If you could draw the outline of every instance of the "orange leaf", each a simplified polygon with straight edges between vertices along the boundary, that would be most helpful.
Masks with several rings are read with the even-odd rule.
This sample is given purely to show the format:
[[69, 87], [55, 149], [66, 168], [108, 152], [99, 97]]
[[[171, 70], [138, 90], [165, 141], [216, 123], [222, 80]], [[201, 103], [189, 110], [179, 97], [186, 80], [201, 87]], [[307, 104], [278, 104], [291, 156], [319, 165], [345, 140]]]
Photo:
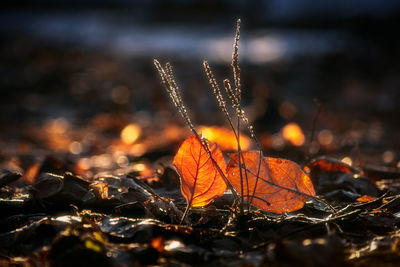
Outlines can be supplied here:
[[331, 158], [324, 157], [321, 157], [314, 159], [306, 165], [305, 170], [307, 167], [310, 171], [315, 170], [327, 172], [334, 172], [349, 173], [356, 172], [354, 169], [347, 164], [341, 161]]
[[[272, 158], [266, 157], [260, 162], [260, 152], [243, 152], [244, 161], [247, 172], [247, 183], [245, 177], [244, 168], [242, 165], [243, 189], [243, 195], [244, 199], [251, 201], [251, 197], [256, 184], [255, 196], [252, 200], [252, 205], [267, 212], [281, 213], [294, 211], [303, 207], [305, 202], [309, 196], [315, 196], [313, 185], [310, 179], [300, 168], [297, 164], [289, 160], [277, 158]], [[238, 161], [238, 154], [232, 154], [227, 168], [228, 178], [237, 192], [241, 193], [241, 185]], [[257, 179], [257, 172], [259, 178]]]
[[[195, 136], [185, 139], [175, 156], [173, 163], [180, 175], [181, 179], [181, 192], [191, 207], [199, 207], [207, 205], [215, 197], [223, 194], [226, 190], [226, 184], [211, 159], [202, 145]], [[218, 165], [221, 170], [225, 172], [226, 165], [221, 151], [215, 143], [208, 142], [212, 157]]]
[[358, 200], [355, 201], [363, 203], [372, 201], [376, 200], [376, 198], [368, 195], [364, 195], [362, 196], [356, 199]]

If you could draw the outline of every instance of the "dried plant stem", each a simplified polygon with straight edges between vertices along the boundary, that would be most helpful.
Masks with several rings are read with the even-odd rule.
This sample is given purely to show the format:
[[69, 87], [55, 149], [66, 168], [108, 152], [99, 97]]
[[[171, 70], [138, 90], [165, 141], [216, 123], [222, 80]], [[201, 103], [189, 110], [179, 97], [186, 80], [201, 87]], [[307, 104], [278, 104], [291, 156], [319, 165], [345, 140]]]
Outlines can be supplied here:
[[[234, 134], [236, 141], [237, 139], [238, 150], [237, 150], [239, 154], [241, 154], [240, 141], [240, 119], [238, 119], [238, 125], [236, 130], [234, 126], [230, 115], [227, 109], [226, 104], [226, 103], [222, 94], [219, 86], [207, 61], [204, 61], [203, 64], [205, 72], [209, 80], [210, 85], [217, 100], [219, 106], [221, 110], [225, 116]], [[242, 214], [244, 213], [244, 209], [243, 207], [244, 203], [243, 184], [243, 174], [240, 170], [241, 192], [240, 213]], [[242, 161], [240, 157], [239, 158], [239, 166], [242, 167]], [[246, 181], [248, 184], [247, 179], [247, 175], [246, 177]], [[239, 169], [242, 170], [242, 168]]]
[[[240, 25], [241, 21], [239, 18], [237, 21], [235, 39], [233, 47], [235, 48], [232, 54], [232, 61], [231, 65], [232, 69], [235, 87], [235, 92], [233, 92], [232, 88], [228, 79], [224, 80], [224, 86], [226, 91], [228, 95], [231, 100], [232, 106], [236, 111], [238, 119], [238, 132], [240, 127], [239, 123], [240, 119], [244, 121], [247, 127], [251, 137], [255, 142], [260, 153], [260, 157], [258, 165], [258, 171], [256, 181], [250, 198], [248, 198], [248, 208], [249, 210], [254, 197], [258, 182], [258, 177], [261, 166], [261, 159], [263, 158], [263, 154], [261, 146], [255, 134], [254, 129], [245, 115], [245, 113], [240, 104], [241, 96], [241, 80], [240, 75], [239, 56], [238, 51], [239, 47], [240, 31]], [[238, 151], [239, 167], [241, 171], [241, 157], [244, 165], [244, 159], [241, 151], [238, 146]], [[247, 187], [247, 191], [249, 190], [248, 183], [246, 168], [245, 167], [245, 172]], [[246, 193], [249, 195], [249, 192]]]
[[[260, 199], [255, 195], [259, 179], [264, 182], [273, 186], [292, 192], [312, 198], [324, 204], [336, 214], [336, 210], [331, 205], [324, 200], [293, 189], [287, 188], [273, 183], [260, 176], [260, 173], [264, 157], [261, 145], [255, 134], [254, 127], [252, 126], [241, 105], [241, 80], [240, 76], [241, 72], [239, 65], [239, 55], [240, 25], [241, 21], [237, 19], [235, 39], [233, 46], [232, 61], [231, 65], [233, 74], [233, 80], [234, 88], [232, 88], [231, 83], [228, 79], [222, 80], [226, 94], [230, 100], [232, 109], [235, 111], [237, 121], [235, 126], [226, 104], [224, 97], [208, 62], [204, 60], [203, 66], [220, 109], [227, 119], [237, 141], [237, 153], [238, 157], [237, 162], [239, 169], [241, 191], [239, 196], [225, 174], [213, 157], [207, 142], [205, 138], [201, 137], [195, 129], [184, 104], [170, 63], [166, 63], [165, 68], [156, 60], [153, 61], [161, 77], [163, 83], [173, 103], [196, 138], [200, 143], [208, 155], [213, 165], [226, 184], [234, 197], [234, 212], [236, 213], [240, 209], [239, 214], [244, 214], [244, 207], [245, 197], [247, 200], [247, 210], [250, 211], [250, 206], [254, 199]], [[259, 151], [259, 158], [257, 171], [254, 173], [247, 169], [245, 160], [240, 143], [240, 135], [241, 121], [243, 121], [245, 126], [250, 134], [250, 136], [255, 143]], [[188, 202], [180, 223], [182, 224], [187, 216], [193, 201], [197, 179], [195, 179], [191, 198]], [[255, 184], [250, 193], [248, 175], [249, 174], [256, 176]], [[312, 140], [316, 121], [320, 107], [319, 105], [317, 114], [314, 119], [313, 124], [313, 129], [306, 153], [308, 158], [309, 146]], [[267, 176], [271, 177], [271, 172], [268, 165], [266, 165]], [[246, 183], [247, 192], [244, 192], [244, 183]]]
[[[238, 113], [237, 116], [237, 134], [231, 120], [229, 116], [230, 125], [235, 135], [235, 137], [237, 141], [237, 151], [239, 162], [239, 167], [240, 171], [239, 173], [240, 177], [241, 189], [241, 212], [243, 213], [244, 194], [243, 189], [243, 176], [242, 169], [246, 170], [245, 164], [240, 144], [240, 122], [241, 118], [240, 117]], [[227, 92], [228, 96], [231, 100], [232, 105], [233, 109], [237, 110], [238, 105], [240, 108], [240, 91], [236, 90], [236, 94], [233, 94], [233, 92], [230, 83], [228, 79], [223, 80], [225, 91]], [[232, 66], [234, 66], [234, 58], [238, 59], [237, 58], [237, 56], [235, 58], [235, 54], [237, 55], [237, 49], [238, 47], [236, 41], [235, 50], [235, 51], [232, 57]], [[248, 182], [247, 173], [245, 170], [244, 174], [246, 181], [247, 186]], [[237, 59], [236, 61], [236, 65], [238, 63]], [[236, 79], [239, 77], [237, 76], [234, 78]], [[238, 29], [237, 31], [237, 36], [238, 34]], [[249, 211], [249, 207], [250, 203], [248, 206]], [[234, 71], [234, 73], [238, 73], [236, 72]]]
[[[246, 170], [246, 167], [243, 155], [240, 144], [240, 119], [241, 118], [237, 117], [237, 133], [238, 131], [237, 138], [237, 151], [239, 163], [241, 188], [242, 204], [241, 203], [242, 211], [243, 212], [244, 199], [243, 184], [243, 178], [242, 169]], [[247, 195], [249, 195], [248, 176], [246, 171], [244, 171], [245, 181], [246, 183]], [[250, 203], [251, 202], [247, 201], [248, 205], [247, 206], [247, 210], [250, 210]]]
[[188, 203], [183, 214], [181, 219], [179, 225], [182, 225], [186, 218], [190, 209], [191, 205], [191, 203]]
[[209, 82], [213, 90], [213, 94], [214, 94], [217, 100], [219, 106], [221, 110], [224, 114], [228, 120], [228, 121], [230, 125], [234, 130], [233, 124], [226, 106], [226, 103], [223, 97], [219, 86], [214, 76], [210, 66], [208, 62], [204, 60], [203, 65], [204, 69], [207, 76], [209, 80]]
[[[179, 112], [192, 132], [203, 147], [207, 153], [213, 165], [223, 179], [227, 186], [232, 192], [235, 199], [238, 199], [238, 196], [232, 185], [227, 178], [223, 171], [213, 157], [207, 143], [198, 133], [195, 129], [187, 112], [186, 108], [184, 104], [176, 82], [174, 76], [172, 68], [170, 64], [166, 62], [165, 70], [161, 65], [158, 60], [154, 60], [154, 64], [160, 75], [163, 83], [172, 101]], [[192, 199], [188, 203], [187, 207], [182, 217], [181, 222], [182, 223], [187, 215], [189, 209], [193, 199], [194, 194], [192, 194]]]
[[238, 100], [240, 103], [241, 97], [241, 86], [240, 75], [239, 58], [238, 49], [239, 49], [240, 29], [241, 20], [239, 18], [237, 21], [236, 27], [236, 31], [234, 45], [233, 44], [234, 50], [232, 56], [232, 61], [231, 65], [232, 67], [234, 80], [235, 84], [236, 94]]

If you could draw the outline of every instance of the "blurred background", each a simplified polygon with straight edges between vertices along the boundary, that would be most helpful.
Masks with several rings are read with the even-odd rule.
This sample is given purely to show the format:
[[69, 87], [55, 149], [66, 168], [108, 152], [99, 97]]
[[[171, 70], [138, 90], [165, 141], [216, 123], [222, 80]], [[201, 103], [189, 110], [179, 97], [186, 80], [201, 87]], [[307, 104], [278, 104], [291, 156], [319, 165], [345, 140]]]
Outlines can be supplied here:
[[[153, 176], [152, 170], [165, 167], [183, 139], [190, 134], [169, 101], [152, 64], [153, 58], [172, 63], [188, 107], [195, 123], [212, 139], [223, 136], [229, 141], [229, 134], [225, 130], [226, 122], [219, 112], [202, 67], [202, 60], [208, 59], [221, 83], [224, 78], [231, 77], [230, 63], [237, 17], [242, 19], [241, 37], [239, 50], [243, 85], [243, 104], [267, 155], [292, 158], [301, 164], [314, 157], [322, 155], [332, 156], [354, 165], [373, 164], [399, 167], [400, 58], [399, 54], [400, 2], [393, 0], [316, 1], [312, 0], [147, 0], [63, 0], [13, 1], [3, 1], [0, 16], [0, 168], [29, 172], [50, 158], [57, 160], [73, 171], [89, 178], [100, 171], [137, 172], [144, 176]], [[255, 148], [247, 138], [245, 149]], [[224, 148], [229, 151], [233, 145], [228, 141]]]

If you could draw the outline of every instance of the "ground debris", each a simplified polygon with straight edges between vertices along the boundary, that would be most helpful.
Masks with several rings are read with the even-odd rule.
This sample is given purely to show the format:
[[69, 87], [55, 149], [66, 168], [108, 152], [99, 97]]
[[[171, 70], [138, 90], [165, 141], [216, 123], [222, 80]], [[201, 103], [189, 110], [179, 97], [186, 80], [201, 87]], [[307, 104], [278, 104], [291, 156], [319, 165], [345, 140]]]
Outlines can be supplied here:
[[[361, 265], [378, 260], [378, 255], [388, 255], [388, 263], [397, 256], [398, 231], [400, 223], [400, 195], [392, 191], [382, 192], [372, 178], [361, 172], [342, 163], [326, 158], [320, 158], [307, 165], [308, 171], [316, 186], [317, 198], [310, 198], [301, 210], [292, 213], [276, 214], [255, 210], [239, 215], [232, 209], [234, 200], [229, 192], [219, 197], [206, 207], [192, 208], [183, 226], [179, 225], [185, 208], [183, 198], [179, 193], [174, 170], [168, 167], [164, 168], [167, 174], [160, 173], [160, 177], [171, 177], [167, 182], [158, 181], [154, 190], [145, 179], [139, 179], [134, 173], [117, 175], [101, 173], [85, 179], [69, 171], [54, 167], [55, 161], [46, 160], [28, 185], [18, 173], [4, 172], [2, 178], [4, 182], [0, 190], [0, 262], [6, 264], [17, 264], [21, 261], [28, 266], [40, 264], [64, 266], [78, 262], [102, 266], [151, 265], [207, 265], [211, 264], [240, 266], [244, 264], [284, 266], [294, 264], [310, 266], [327, 265]], [[57, 166], [65, 165], [58, 162]]]

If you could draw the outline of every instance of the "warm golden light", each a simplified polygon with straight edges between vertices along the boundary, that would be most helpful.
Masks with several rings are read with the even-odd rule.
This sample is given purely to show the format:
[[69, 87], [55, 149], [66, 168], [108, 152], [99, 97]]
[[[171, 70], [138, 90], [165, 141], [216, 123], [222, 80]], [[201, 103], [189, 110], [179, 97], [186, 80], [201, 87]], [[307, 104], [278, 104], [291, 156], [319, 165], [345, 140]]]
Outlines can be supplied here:
[[141, 129], [138, 125], [134, 124], [128, 124], [121, 132], [121, 136], [120, 134], [122, 141], [126, 144], [132, 144], [138, 139], [141, 134]]
[[351, 158], [349, 157], [345, 157], [341, 159], [341, 161], [349, 165], [350, 167], [352, 164], [353, 163]]
[[285, 125], [282, 130], [282, 135], [285, 140], [289, 142], [293, 145], [295, 146], [299, 146], [303, 145], [305, 141], [305, 137], [302, 130], [299, 125], [298, 125], [295, 123], [290, 123], [286, 125]]
[[[206, 137], [209, 141], [214, 142], [223, 150], [237, 150], [237, 141], [233, 132], [227, 128], [214, 126], [202, 126], [199, 131], [202, 136]], [[242, 150], [248, 150], [251, 145], [251, 141], [249, 137], [241, 133], [240, 134], [240, 145]]]
[[181, 242], [177, 240], [168, 240], [165, 244], [164, 250], [169, 251], [173, 250], [177, 248], [184, 247], [184, 244]]
[[155, 176], [155, 172], [148, 164], [142, 163], [138, 163], [132, 166], [132, 171], [139, 172], [140, 176], [143, 177], [148, 177]]

